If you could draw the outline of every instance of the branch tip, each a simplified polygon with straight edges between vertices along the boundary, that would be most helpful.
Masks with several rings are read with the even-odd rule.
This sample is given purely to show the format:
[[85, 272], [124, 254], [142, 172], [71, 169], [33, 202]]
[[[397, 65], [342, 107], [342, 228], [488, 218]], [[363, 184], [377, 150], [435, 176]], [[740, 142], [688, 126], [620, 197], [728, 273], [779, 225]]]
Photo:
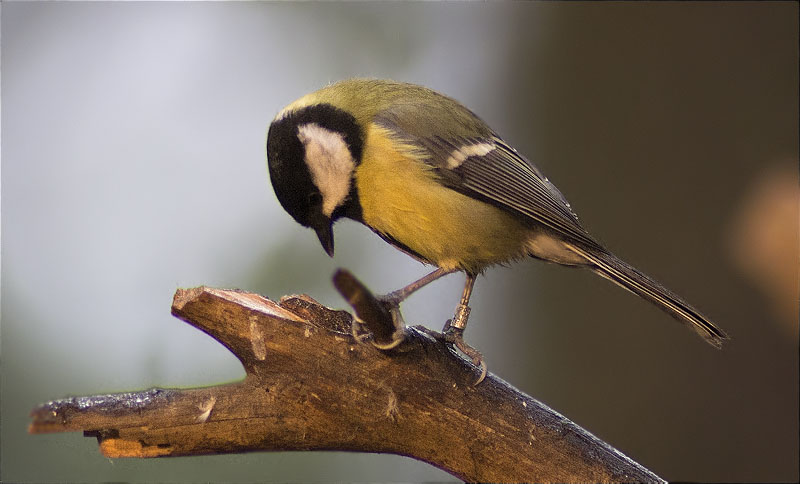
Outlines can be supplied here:
[[339, 292], [353, 308], [357, 316], [373, 335], [374, 341], [377, 346], [394, 346], [398, 340], [395, 336], [396, 327], [392, 314], [384, 302], [372, 294], [370, 290], [351, 273], [344, 269], [338, 269], [333, 276], [333, 284]]

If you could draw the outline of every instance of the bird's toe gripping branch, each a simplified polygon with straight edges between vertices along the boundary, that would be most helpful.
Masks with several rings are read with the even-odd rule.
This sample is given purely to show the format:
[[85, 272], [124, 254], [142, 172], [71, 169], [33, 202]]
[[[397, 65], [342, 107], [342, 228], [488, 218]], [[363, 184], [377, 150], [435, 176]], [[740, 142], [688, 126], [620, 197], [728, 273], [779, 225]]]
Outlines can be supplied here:
[[482, 382], [487, 375], [488, 369], [484, 361], [481, 353], [476, 349], [465, 342], [463, 338], [464, 331], [471, 309], [465, 304], [459, 304], [456, 309], [455, 315], [453, 319], [447, 321], [443, 330], [442, 337], [445, 342], [455, 345], [460, 351], [470, 358], [473, 364], [480, 367], [481, 374], [475, 384], [476, 385]]
[[[355, 313], [352, 328], [353, 337], [359, 342], [363, 342], [372, 336], [372, 343], [377, 349], [388, 350], [398, 347], [406, 338], [406, 327], [399, 308], [399, 303], [404, 297], [397, 297], [397, 291], [382, 297], [377, 297], [347, 270], [341, 269], [334, 274], [333, 281], [336, 288], [354, 309]], [[470, 359], [473, 364], [481, 368], [481, 374], [474, 384], [476, 385], [483, 381], [487, 374], [487, 367], [480, 352], [464, 341], [463, 334], [470, 312], [470, 307], [462, 302], [457, 308], [454, 318], [446, 323], [442, 334], [431, 332], [436, 338], [453, 345]], [[430, 278], [439, 273], [434, 273], [426, 277]]]

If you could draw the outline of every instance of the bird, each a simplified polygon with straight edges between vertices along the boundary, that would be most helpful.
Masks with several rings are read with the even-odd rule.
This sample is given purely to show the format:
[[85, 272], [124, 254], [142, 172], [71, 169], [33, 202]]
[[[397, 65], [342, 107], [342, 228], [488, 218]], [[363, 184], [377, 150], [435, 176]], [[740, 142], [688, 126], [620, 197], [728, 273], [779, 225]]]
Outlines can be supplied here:
[[465, 285], [453, 318], [444, 325], [445, 337], [484, 369], [481, 378], [487, 373], [481, 354], [462, 339], [470, 313], [469, 303], [476, 278], [491, 266], [511, 263], [530, 257], [566, 266], [586, 268], [655, 305], [690, 328], [711, 345], [719, 349], [730, 337], [709, 319], [671, 290], [613, 254], [584, 228], [566, 198], [535, 164], [523, 156], [469, 109], [449, 96], [419, 85], [388, 80], [355, 78], [340, 81], [305, 95], [283, 108], [271, 123], [267, 133], [266, 154], [270, 180], [279, 203], [300, 225], [313, 229], [327, 255], [334, 257], [333, 223], [344, 218], [360, 222], [397, 249], [436, 269], [422, 278], [383, 297], [385, 302], [399, 313], [399, 304], [414, 292], [449, 273], [465, 272]]

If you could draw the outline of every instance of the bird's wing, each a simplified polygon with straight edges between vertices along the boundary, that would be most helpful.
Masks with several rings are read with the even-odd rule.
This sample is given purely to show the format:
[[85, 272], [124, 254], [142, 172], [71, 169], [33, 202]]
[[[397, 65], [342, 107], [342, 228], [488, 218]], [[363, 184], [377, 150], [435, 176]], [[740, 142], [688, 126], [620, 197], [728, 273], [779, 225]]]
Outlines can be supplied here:
[[469, 132], [468, 136], [454, 132], [443, 132], [442, 128], [430, 123], [420, 125], [420, 120], [438, 119], [419, 110], [436, 109], [429, 106], [415, 106], [416, 116], [409, 116], [405, 109], [394, 109], [381, 113], [374, 121], [397, 134], [399, 138], [422, 149], [420, 153], [425, 161], [434, 167], [444, 185], [468, 196], [485, 201], [513, 214], [524, 217], [549, 229], [567, 241], [576, 242], [588, 248], [602, 248], [582, 226], [566, 199], [535, 165], [522, 156], [489, 129], [479, 118], [462, 106], [454, 102], [451, 118], [460, 121], [460, 128], [452, 131]]
[[464, 194], [484, 200], [504, 210], [524, 216], [552, 230], [562, 237], [589, 247], [600, 246], [583, 227], [564, 196], [539, 169], [496, 135], [490, 137], [449, 140], [434, 138], [425, 139], [423, 143], [432, 155], [429, 162], [435, 166], [446, 185]]

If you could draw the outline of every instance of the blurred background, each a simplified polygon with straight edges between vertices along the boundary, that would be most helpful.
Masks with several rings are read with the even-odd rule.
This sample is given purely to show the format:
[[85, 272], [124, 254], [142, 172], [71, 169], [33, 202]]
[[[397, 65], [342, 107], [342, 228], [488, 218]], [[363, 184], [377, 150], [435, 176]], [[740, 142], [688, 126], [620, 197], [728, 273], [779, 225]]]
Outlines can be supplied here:
[[[568, 198], [588, 229], [618, 254], [693, 302], [733, 336], [725, 351], [714, 350], [656, 308], [590, 273], [532, 261], [491, 270], [477, 283], [467, 340], [483, 352], [490, 371], [555, 409], [666, 479], [684, 481], [798, 481], [798, 3], [354, 3], [2, 3], [2, 475], [2, 482], [393, 481], [446, 481], [452, 477], [426, 464], [395, 456], [342, 453], [273, 453], [150, 460], [112, 460], [101, 457], [95, 440], [78, 434], [27, 435], [29, 409], [50, 399], [148, 388], [202, 386], [240, 379], [244, 373], [236, 359], [212, 339], [169, 315], [175, 288], [207, 285], [247, 289], [274, 298], [303, 291], [331, 307], [346, 307], [329, 282], [335, 267], [350, 268], [377, 293], [398, 288], [429, 270], [351, 221], [336, 225], [336, 259], [327, 258], [312, 231], [300, 228], [280, 207], [270, 187], [264, 159], [265, 132], [274, 115], [293, 99], [343, 77], [376, 76], [423, 84], [461, 100], [543, 170]], [[459, 299], [463, 278], [455, 274], [412, 297], [404, 306], [405, 320], [439, 329]]]

